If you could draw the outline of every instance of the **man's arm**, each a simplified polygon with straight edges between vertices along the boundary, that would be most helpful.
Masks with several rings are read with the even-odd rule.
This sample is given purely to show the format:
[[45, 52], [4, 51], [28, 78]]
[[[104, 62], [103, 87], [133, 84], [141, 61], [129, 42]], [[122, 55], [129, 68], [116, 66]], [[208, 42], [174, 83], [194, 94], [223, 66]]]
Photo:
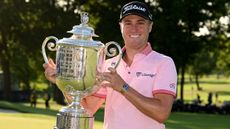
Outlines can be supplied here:
[[[81, 107], [82, 105], [84, 109], [87, 110], [87, 111], [92, 117], [96, 112], [101, 106], [104, 102], [105, 100], [104, 98], [100, 98], [92, 95], [90, 96], [89, 96], [82, 98], [81, 103]], [[72, 97], [64, 93], [63, 93], [66, 99], [69, 104], [72, 102]]]
[[172, 95], [166, 94], [155, 94], [153, 98], [149, 98], [144, 96], [135, 90], [133, 88], [129, 87], [128, 91], [123, 93], [124, 97], [128, 100], [140, 111], [146, 115], [152, 118], [153, 119], [157, 120], [158, 122], [163, 123], [166, 121], [169, 116], [171, 112], [171, 109], [173, 104], [174, 98]]
[[93, 113], [94, 115], [99, 108], [100, 108], [103, 103], [104, 103], [105, 99], [101, 98], [91, 95], [92, 96], [88, 96], [84, 98], [81, 100], [81, 104], [84, 108], [85, 109], [87, 110], [89, 114], [93, 116]]
[[[161, 123], [165, 122], [165, 121], [168, 117], [170, 114], [172, 106], [174, 100], [174, 96], [172, 95], [162, 93], [154, 94], [154, 96], [152, 97], [147, 97], [141, 94], [134, 89], [130, 86], [129, 86], [126, 92], [120, 93], [128, 100], [140, 111], [151, 118]], [[107, 69], [111, 72], [106, 72], [101, 76], [101, 80], [102, 79], [108, 82], [109, 83], [104, 83], [103, 86], [108, 87], [110, 87], [118, 92], [121, 92], [122, 90], [123, 85], [126, 83], [120, 76], [116, 71], [115, 69], [111, 68]]]

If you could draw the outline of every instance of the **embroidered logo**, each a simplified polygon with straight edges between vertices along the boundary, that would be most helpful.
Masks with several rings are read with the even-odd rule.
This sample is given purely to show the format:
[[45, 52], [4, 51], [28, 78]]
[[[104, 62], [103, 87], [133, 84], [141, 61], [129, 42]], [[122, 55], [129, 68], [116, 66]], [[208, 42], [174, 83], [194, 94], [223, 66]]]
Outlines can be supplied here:
[[128, 11], [134, 9], [135, 10], [139, 10], [145, 12], [146, 10], [146, 8], [140, 6], [134, 5], [130, 5], [126, 7], [125, 6], [123, 13], [123, 14]]
[[142, 73], [143, 72], [136, 72], [136, 76], [139, 77]]
[[136, 76], [138, 77], [142, 76], [145, 77], [143, 76], [147, 77], [151, 77], [151, 78], [155, 76], [157, 74], [146, 73], [140, 72], [136, 72]]
[[115, 66], [116, 64], [116, 62], [113, 62], [112, 61], [111, 66]]
[[176, 84], [174, 83], [172, 83], [168, 86], [172, 89], [175, 89], [176, 88]]

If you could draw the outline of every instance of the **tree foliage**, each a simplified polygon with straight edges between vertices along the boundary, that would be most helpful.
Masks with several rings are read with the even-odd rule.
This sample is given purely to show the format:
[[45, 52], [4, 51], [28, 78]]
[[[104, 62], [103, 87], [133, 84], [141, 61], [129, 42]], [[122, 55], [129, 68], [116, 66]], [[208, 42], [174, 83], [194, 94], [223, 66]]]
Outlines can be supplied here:
[[192, 64], [197, 55], [205, 49], [205, 47], [211, 45], [217, 45], [212, 42], [213, 35], [210, 34], [199, 37], [194, 33], [198, 31], [203, 27], [206, 26], [210, 27], [210, 31], [216, 34], [222, 33], [221, 31], [208, 25], [209, 22], [216, 21], [222, 16], [226, 14], [227, 9], [222, 6], [230, 2], [226, 0], [211, 0], [213, 1], [207, 0], [178, 0], [174, 1], [166, 0], [149, 0], [152, 4], [154, 8], [155, 26], [152, 36], [151, 41], [153, 41], [155, 45], [152, 45], [159, 51], [174, 58], [178, 71], [181, 76], [180, 83], [181, 89], [181, 93], [180, 97], [183, 102], [183, 93], [184, 77], [187, 67]]

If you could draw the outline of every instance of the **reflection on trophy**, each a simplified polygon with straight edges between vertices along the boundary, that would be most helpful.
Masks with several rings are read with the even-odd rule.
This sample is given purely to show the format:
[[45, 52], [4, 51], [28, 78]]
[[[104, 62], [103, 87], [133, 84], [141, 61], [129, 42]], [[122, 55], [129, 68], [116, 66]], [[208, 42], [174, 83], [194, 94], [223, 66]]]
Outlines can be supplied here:
[[[87, 13], [83, 12], [81, 15], [81, 24], [74, 26], [72, 30], [67, 32], [74, 34], [69, 38], [64, 38], [60, 40], [53, 36], [50, 36], [45, 39], [42, 45], [42, 52], [45, 62], [48, 63], [45, 49], [46, 45], [50, 51], [56, 51], [56, 82], [59, 89], [63, 92], [73, 97], [73, 102], [68, 106], [61, 109], [57, 115], [57, 119], [55, 129], [93, 129], [93, 123], [94, 117], [81, 107], [80, 102], [81, 98], [97, 91], [99, 87], [96, 83], [96, 73], [100, 72], [101, 68], [106, 56], [111, 57], [118, 55], [118, 59], [116, 64], [113, 66], [116, 68], [120, 61], [121, 57], [121, 49], [119, 45], [115, 42], [110, 42], [105, 45], [99, 41], [95, 41], [91, 38], [98, 36], [94, 34], [94, 29], [87, 25], [89, 18]], [[115, 44], [116, 48], [108, 47]], [[50, 40], [54, 40], [56, 42], [47, 42]]]

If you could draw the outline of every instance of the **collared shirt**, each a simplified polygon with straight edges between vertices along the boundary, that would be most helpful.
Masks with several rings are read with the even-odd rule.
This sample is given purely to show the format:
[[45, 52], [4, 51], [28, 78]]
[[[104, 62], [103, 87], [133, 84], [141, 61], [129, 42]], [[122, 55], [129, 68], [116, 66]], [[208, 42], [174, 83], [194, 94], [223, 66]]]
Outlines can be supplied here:
[[[122, 59], [120, 63], [117, 68], [117, 72], [124, 80], [127, 84], [143, 95], [147, 97], [154, 97], [155, 94], [169, 94], [175, 97], [176, 95], [176, 91], [177, 75], [175, 66], [173, 60], [169, 57], [159, 53], [153, 51], [149, 43], [148, 44], [145, 49], [141, 52], [135, 55], [132, 63], [129, 67], [126, 62]], [[110, 88], [102, 88], [97, 92], [96, 96], [106, 98], [105, 113], [104, 125], [104, 129], [161, 129], [165, 128], [164, 124], [160, 123], [149, 117], [144, 114], [140, 111], [120, 93]], [[117, 57], [107, 60], [104, 67], [106, 69], [116, 63]]]

